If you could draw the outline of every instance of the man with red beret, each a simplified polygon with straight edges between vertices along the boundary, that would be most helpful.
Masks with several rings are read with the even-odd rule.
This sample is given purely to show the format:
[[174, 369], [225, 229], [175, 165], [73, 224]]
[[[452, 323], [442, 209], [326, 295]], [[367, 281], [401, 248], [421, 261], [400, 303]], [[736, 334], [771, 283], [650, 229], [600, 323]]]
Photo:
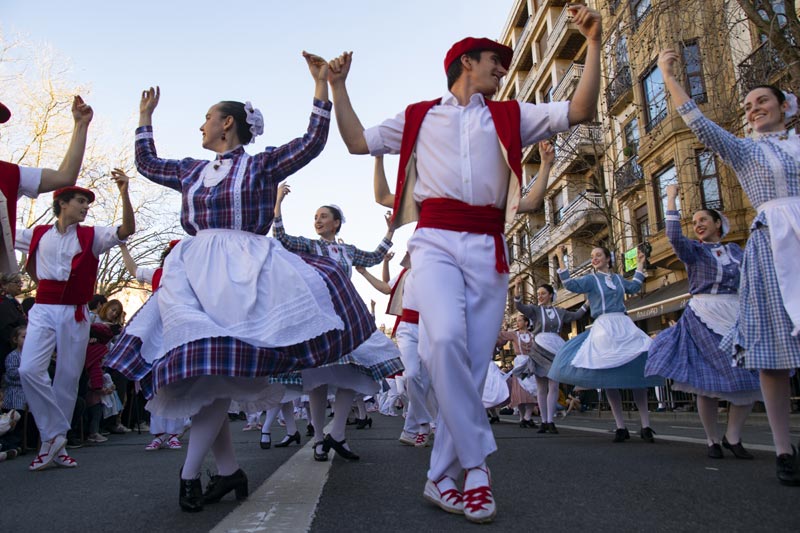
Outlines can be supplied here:
[[[16, 200], [23, 195], [35, 199], [39, 194], [75, 184], [80, 170], [85, 149], [88, 128], [93, 116], [92, 108], [84, 102], [80, 96], [74, 96], [72, 106], [72, 112], [75, 122], [72, 138], [66, 154], [58, 170], [22, 167], [11, 163], [0, 161], [0, 240], [0, 272], [13, 272], [18, 270], [14, 250], [14, 239], [16, 227]], [[11, 116], [10, 110], [0, 102], [0, 123], [6, 123]]]
[[[26, 269], [31, 277], [38, 282], [36, 301], [30, 312], [26, 340], [21, 356], [20, 377], [29, 408], [34, 417], [41, 436], [42, 447], [28, 469], [35, 471], [53, 464], [73, 468], [78, 465], [64, 450], [76, 400], [79, 379], [84, 365], [90, 327], [87, 302], [93, 297], [100, 255], [126, 240], [135, 230], [134, 214], [128, 192], [128, 177], [117, 168], [112, 172], [122, 200], [122, 224], [118, 227], [94, 227], [81, 225], [95, 196], [91, 190], [75, 186], [68, 186], [54, 191], [53, 210], [57, 218], [55, 225], [17, 230], [15, 248], [28, 254]], [[47, 371], [54, 349], [57, 353], [55, 377], [51, 382]]]
[[[582, 5], [568, 6], [574, 24], [587, 39], [586, 65], [572, 101], [541, 104], [491, 101], [509, 67], [514, 52], [508, 47], [488, 39], [467, 38], [453, 45], [444, 58], [449, 91], [440, 99], [410, 105], [404, 112], [366, 131], [352, 108], [345, 84], [353, 56], [348, 52], [331, 62], [330, 82], [339, 129], [350, 153], [378, 155], [400, 153], [400, 166], [395, 197], [394, 221], [396, 226], [418, 220], [417, 228], [408, 245], [415, 271], [415, 290], [420, 318], [420, 354], [429, 372], [440, 410], [424, 497], [450, 513], [464, 514], [472, 522], [490, 522], [497, 513], [486, 458], [497, 448], [480, 398], [505, 304], [508, 279], [503, 223], [512, 221], [517, 212], [530, 209], [541, 203], [544, 187], [520, 201], [522, 148], [594, 117], [599, 93], [601, 32], [600, 14]], [[456, 484], [464, 470], [465, 474], [463, 491]]]

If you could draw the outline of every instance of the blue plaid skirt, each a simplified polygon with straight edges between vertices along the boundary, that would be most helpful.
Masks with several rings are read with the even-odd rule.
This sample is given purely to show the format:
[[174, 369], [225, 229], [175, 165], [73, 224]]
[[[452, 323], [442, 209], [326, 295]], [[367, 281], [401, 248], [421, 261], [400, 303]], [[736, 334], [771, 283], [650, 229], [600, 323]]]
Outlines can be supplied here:
[[739, 294], [740, 311], [734, 328], [721, 339], [720, 348], [737, 362], [739, 366], [750, 369], [794, 369], [800, 367], [800, 336], [791, 337], [793, 326], [784, 306], [773, 263], [769, 231], [767, 226], [759, 224], [753, 230], [746, 244], [742, 266]]
[[722, 337], [707, 327], [697, 316], [691, 307], [687, 307], [676, 325], [663, 331], [656, 337], [651, 345], [645, 371], [646, 376], [659, 376], [670, 379], [682, 385], [678, 390], [686, 390], [712, 397], [717, 397], [735, 402], [735, 397], [723, 393], [751, 393], [744, 395], [752, 399], [760, 397], [760, 386], [757, 372], [731, 366], [731, 358], [718, 347]]
[[645, 388], [664, 385], [664, 380], [657, 377], [645, 377], [644, 370], [648, 352], [644, 352], [634, 359], [619, 367], [603, 369], [593, 369], [579, 368], [572, 366], [572, 362], [580, 347], [593, 330], [588, 330], [568, 341], [558, 352], [548, 374], [548, 379], [585, 388], [596, 389], [602, 388], [623, 389]]
[[225, 376], [251, 378], [265, 377], [333, 363], [352, 352], [372, 335], [376, 329], [373, 319], [351, 282], [333, 260], [315, 255], [298, 254], [302, 260], [317, 271], [327, 286], [334, 309], [345, 325], [343, 330], [332, 330], [309, 340], [289, 346], [272, 348], [257, 347], [230, 337], [203, 338], [174, 348], [149, 365], [141, 356], [142, 339], [125, 333], [107, 356], [106, 365], [119, 371], [129, 379], [138, 380], [146, 397], [151, 398], [163, 387], [178, 381], [199, 376]]

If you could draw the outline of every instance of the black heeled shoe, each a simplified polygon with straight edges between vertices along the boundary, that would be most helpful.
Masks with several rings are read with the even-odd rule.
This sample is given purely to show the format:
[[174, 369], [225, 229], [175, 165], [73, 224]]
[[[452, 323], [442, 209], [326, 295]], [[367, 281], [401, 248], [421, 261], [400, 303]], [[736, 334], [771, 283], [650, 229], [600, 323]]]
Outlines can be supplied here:
[[240, 469], [230, 475], [226, 476], [217, 475], [211, 476], [210, 480], [202, 497], [204, 503], [215, 503], [221, 500], [221, 498], [231, 491], [235, 491], [236, 500], [240, 501], [246, 499], [249, 493], [248, 480], [244, 472]]
[[188, 480], [180, 478], [179, 497], [179, 505], [182, 510], [186, 512], [198, 512], [203, 510], [203, 498], [201, 482], [199, 478]]
[[640, 431], [640, 438], [646, 442], [651, 443], [655, 443], [654, 436], [655, 432], [649, 427], [643, 427]]
[[548, 432], [549, 427], [549, 423], [543, 422], [542, 422], [538, 431], [536, 432], [539, 434], [543, 434]]
[[489, 421], [490, 424], [500, 423], [500, 419], [499, 416], [490, 416]]
[[372, 425], [372, 421], [371, 417], [367, 416], [366, 418], [362, 419], [357, 419], [356, 425], [356, 429], [363, 429], [368, 426], [369, 426], [370, 429]]
[[612, 442], [617, 443], [623, 442], [626, 440], [630, 439], [630, 435], [627, 428], [617, 428], [615, 432], [615, 436]]
[[559, 432], [554, 422], [550, 422], [549, 424], [548, 422], [548, 432], [552, 434], [558, 434]]
[[306, 430], [306, 436], [311, 437], [315, 436], [315, 432], [314, 428], [312, 424], [308, 424]]
[[793, 454], [781, 454], [776, 457], [776, 461], [777, 477], [780, 483], [787, 486], [796, 486], [800, 485], [800, 470], [797, 465], [797, 450], [793, 447]]
[[327, 453], [331, 448], [341, 457], [347, 460], [357, 461], [361, 458], [356, 454], [344, 447], [346, 440], [338, 441], [335, 440], [327, 433], [322, 441], [323, 449]]
[[298, 430], [294, 434], [290, 435], [287, 434], [280, 442], [275, 444], [275, 448], [281, 448], [286, 447], [293, 442], [296, 442], [299, 446], [301, 442], [300, 434]]
[[[314, 443], [313, 448], [313, 457], [315, 461], [323, 462], [328, 460], [328, 454], [325, 448], [323, 441], [319, 441]], [[317, 449], [321, 446], [322, 448], [323, 452], [318, 452]]]
[[[271, 445], [271, 437], [269, 433], [263, 433], [261, 434], [260, 447], [262, 449], [270, 449]], [[266, 442], [264, 439], [265, 435], [267, 438]]]
[[724, 458], [722, 448], [719, 443], [714, 443], [708, 446], [707, 450], [707, 454], [709, 458], [720, 459]]
[[722, 446], [732, 452], [734, 456], [738, 459], [752, 460], [754, 457], [751, 453], [746, 450], [741, 443], [741, 439], [738, 443], [732, 444], [728, 442], [726, 437], [723, 437]]

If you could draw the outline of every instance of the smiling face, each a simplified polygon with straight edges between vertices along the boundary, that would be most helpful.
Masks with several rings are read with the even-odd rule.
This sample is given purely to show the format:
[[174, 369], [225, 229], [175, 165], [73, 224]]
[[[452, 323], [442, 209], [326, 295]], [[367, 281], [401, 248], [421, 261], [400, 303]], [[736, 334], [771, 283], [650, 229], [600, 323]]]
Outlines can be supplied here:
[[720, 242], [721, 234], [722, 221], [716, 221], [710, 212], [705, 210], [700, 210], [695, 213], [692, 220], [694, 232], [697, 238], [703, 242]]
[[749, 92], [745, 98], [744, 107], [746, 118], [753, 130], [760, 133], [783, 131], [785, 129], [784, 118], [784, 113], [788, 107], [787, 102], [779, 103], [778, 98], [773, 91], [767, 88], [760, 87]]
[[493, 51], [482, 51], [480, 55], [480, 60], [476, 61], [471, 58], [469, 60], [472, 66], [470, 77], [471, 81], [477, 92], [487, 96], [493, 95], [499, 87], [501, 78], [507, 74], [507, 70], [502, 66], [500, 57], [498, 53]]
[[547, 289], [543, 287], [539, 287], [536, 293], [538, 305], [542, 306], [546, 306], [552, 304], [552, 297], [550, 293]]
[[603, 249], [598, 247], [593, 249], [591, 253], [591, 263], [595, 270], [606, 271], [608, 270], [610, 262], [610, 258], [608, 257]]
[[19, 295], [22, 291], [23, 281], [21, 276], [17, 276], [16, 278], [2, 285], [2, 289], [10, 296], [15, 297]]
[[519, 330], [523, 330], [527, 329], [527, 322], [524, 316], [522, 315], [518, 315], [515, 317], [515, 321], [516, 329]]
[[326, 207], [321, 207], [315, 212], [314, 223], [315, 231], [319, 236], [328, 240], [332, 240], [335, 236], [340, 225], [340, 221], [335, 219], [332, 211]]

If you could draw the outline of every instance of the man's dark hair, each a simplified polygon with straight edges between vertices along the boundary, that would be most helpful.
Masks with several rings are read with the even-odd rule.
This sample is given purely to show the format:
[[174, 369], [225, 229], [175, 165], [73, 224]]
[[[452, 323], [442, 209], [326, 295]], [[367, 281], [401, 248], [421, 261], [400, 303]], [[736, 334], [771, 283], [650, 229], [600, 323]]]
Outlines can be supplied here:
[[59, 217], [61, 208], [59, 202], [63, 201], [67, 203], [76, 196], [80, 192], [76, 191], [70, 191], [64, 193], [53, 199], [53, 210], [55, 217]]
[[88, 304], [90, 311], [93, 311], [103, 304], [107, 302], [107, 298], [101, 294], [95, 294], [91, 299]]
[[[462, 74], [463, 68], [461, 60], [461, 55], [454, 61], [453, 61], [447, 69], [447, 81], [448, 91], [455, 83]], [[487, 50], [472, 50], [464, 54], [476, 61], [480, 61], [481, 53]]]

